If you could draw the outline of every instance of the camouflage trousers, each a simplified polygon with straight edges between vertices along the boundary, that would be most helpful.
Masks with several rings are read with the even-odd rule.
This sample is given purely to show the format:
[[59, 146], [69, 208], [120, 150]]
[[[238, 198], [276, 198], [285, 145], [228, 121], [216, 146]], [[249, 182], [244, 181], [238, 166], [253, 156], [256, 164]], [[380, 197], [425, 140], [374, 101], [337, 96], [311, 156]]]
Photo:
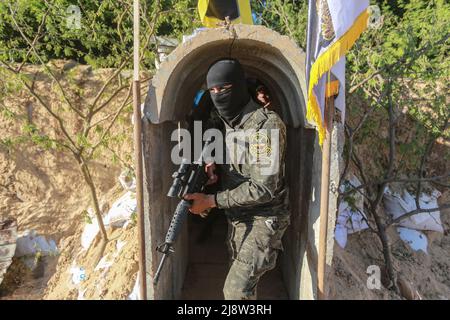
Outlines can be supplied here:
[[277, 217], [279, 216], [272, 216], [270, 217], [252, 217], [247, 220], [241, 220], [235, 221], [228, 219], [228, 238], [227, 243], [231, 260], [231, 266], [225, 281], [223, 292], [226, 300], [252, 300], [256, 299], [256, 291], [259, 280], [264, 273], [275, 268], [278, 254], [283, 248], [281, 239], [285, 231], [289, 224], [289, 216]]

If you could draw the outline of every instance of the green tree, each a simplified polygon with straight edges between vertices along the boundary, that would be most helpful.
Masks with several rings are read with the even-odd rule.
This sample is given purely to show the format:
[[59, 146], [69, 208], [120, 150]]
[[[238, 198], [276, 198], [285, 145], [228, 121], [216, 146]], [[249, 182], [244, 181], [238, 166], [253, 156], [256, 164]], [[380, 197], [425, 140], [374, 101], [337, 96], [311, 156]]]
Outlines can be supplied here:
[[[63, 51], [57, 50], [59, 45], [66, 50], [71, 48], [70, 41], [64, 38], [74, 36], [71, 30], [66, 30], [66, 34], [61, 34], [65, 19], [60, 13], [66, 2], [16, 1], [4, 1], [2, 5], [2, 14], [8, 21], [8, 31], [10, 38], [4, 38], [1, 42], [2, 54], [0, 58], [1, 89], [0, 102], [9, 95], [19, 91], [28, 92], [29, 96], [46, 111], [50, 119], [56, 120], [58, 134], [52, 133], [52, 128], [45, 124], [26, 123], [23, 128], [24, 136], [4, 138], [3, 145], [12, 145], [19, 142], [31, 142], [45, 148], [69, 153], [77, 164], [91, 195], [92, 204], [100, 229], [103, 242], [98, 259], [102, 256], [108, 240], [99, 204], [97, 187], [91, 173], [93, 160], [98, 157], [99, 152], [108, 152], [113, 139], [110, 134], [111, 129], [120, 118], [121, 114], [131, 101], [131, 79], [122, 77], [122, 71], [130, 65], [132, 47], [121, 43], [94, 61], [101, 63], [107, 61], [116, 67], [99, 85], [99, 89], [93, 92], [84, 82], [82, 74], [77, 73], [77, 68], [56, 65], [51, 58], [62, 57]], [[93, 26], [92, 38], [100, 36], [110, 40], [115, 37], [127, 39], [131, 36], [126, 26], [132, 19], [132, 0], [122, 1], [122, 10], [112, 11], [102, 11], [114, 2], [103, 2], [87, 13], [88, 18], [79, 31], [83, 44], [87, 44], [89, 25]], [[142, 42], [143, 48], [147, 47], [156, 28], [159, 11], [147, 12], [148, 8], [142, 6]], [[97, 16], [104, 16], [113, 21], [118, 21], [115, 28], [104, 29], [102, 21], [96, 22]], [[45, 78], [51, 88], [35, 86], [36, 78]], [[2, 102], [4, 115], [14, 117], [14, 111], [9, 110]], [[30, 74], [29, 64], [39, 65], [38, 70]], [[142, 49], [140, 62], [144, 62], [148, 53]], [[85, 60], [90, 60], [89, 56], [95, 53], [83, 47], [87, 52]], [[117, 102], [116, 110], [111, 109], [112, 102]], [[22, 119], [16, 117], [17, 125], [21, 124]], [[102, 48], [101, 40], [95, 48]], [[54, 96], [58, 97], [57, 101], [51, 100]], [[142, 79], [143, 85], [149, 79]], [[113, 32], [113, 36], [109, 37], [108, 32]], [[67, 41], [68, 47], [63, 46]]]
[[[384, 190], [388, 183], [398, 181], [414, 188], [417, 200], [426, 182], [441, 188], [449, 188], [449, 173], [445, 172], [432, 176], [428, 159], [436, 143], [448, 143], [450, 137], [448, 100], [449, 64], [450, 4], [443, 0], [377, 0], [370, 3], [381, 7], [382, 19], [379, 27], [367, 29], [347, 56], [347, 119], [346, 130], [347, 136], [345, 152], [347, 163], [341, 182], [345, 184], [345, 178], [350, 168], [354, 169], [367, 190], [366, 207], [372, 219], [371, 227], [378, 234], [383, 247], [383, 254], [391, 281], [391, 287], [396, 290], [396, 279], [391, 248], [386, 230], [399, 222], [379, 213]], [[262, 24], [294, 39], [300, 47], [306, 48], [307, 1], [276, 0], [272, 1], [252, 1], [253, 9], [261, 16]], [[342, 193], [340, 199], [345, 198], [360, 189], [352, 189]], [[418, 209], [409, 213], [405, 217], [424, 211], [417, 203]], [[371, 161], [363, 161], [364, 157], [370, 157]], [[448, 152], [444, 156], [449, 161], [450, 157]], [[369, 148], [373, 154], [367, 154]]]

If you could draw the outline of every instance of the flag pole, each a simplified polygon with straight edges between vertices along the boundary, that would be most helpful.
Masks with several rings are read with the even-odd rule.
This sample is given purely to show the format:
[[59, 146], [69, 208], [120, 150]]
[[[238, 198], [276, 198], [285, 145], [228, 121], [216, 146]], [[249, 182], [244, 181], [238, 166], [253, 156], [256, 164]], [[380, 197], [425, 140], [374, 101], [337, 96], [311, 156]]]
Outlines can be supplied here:
[[329, 197], [330, 175], [331, 146], [334, 112], [334, 97], [326, 98], [325, 113], [325, 126], [326, 132], [322, 148], [322, 163], [321, 182], [320, 205], [319, 238], [317, 280], [318, 278], [318, 299], [322, 300], [326, 299], [325, 290], [326, 255], [327, 249], [328, 221]]
[[141, 107], [139, 65], [139, 51], [140, 43], [139, 38], [140, 16], [140, 5], [139, 0], [134, 0], [133, 5], [133, 18], [134, 58], [133, 63], [134, 67], [133, 78], [133, 98], [134, 120], [134, 141], [136, 181], [137, 221], [138, 219], [139, 245], [139, 268], [140, 298], [142, 300], [147, 300], [146, 270], [145, 255], [145, 230], [144, 221], [143, 198], [143, 174], [142, 151], [142, 139], [141, 116]]

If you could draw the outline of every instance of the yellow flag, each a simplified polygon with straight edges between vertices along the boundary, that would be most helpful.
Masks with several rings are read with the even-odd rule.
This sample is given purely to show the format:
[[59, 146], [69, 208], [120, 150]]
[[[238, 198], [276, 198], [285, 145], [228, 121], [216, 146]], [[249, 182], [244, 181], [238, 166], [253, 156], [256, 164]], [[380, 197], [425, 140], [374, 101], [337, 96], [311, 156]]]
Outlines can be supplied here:
[[249, 0], [198, 0], [198, 9], [200, 16], [202, 22], [204, 26], [211, 28], [217, 27], [219, 23], [223, 22], [228, 15], [232, 23], [253, 24], [252, 14]]
[[307, 119], [316, 123], [319, 136], [319, 142], [321, 146], [326, 134], [324, 119], [326, 99], [337, 95], [335, 99], [335, 107], [342, 113], [342, 120], [345, 120], [345, 55], [366, 28], [369, 16], [368, 9], [370, 0], [309, 0], [309, 8], [307, 46], [307, 59], [306, 63], [308, 87]]

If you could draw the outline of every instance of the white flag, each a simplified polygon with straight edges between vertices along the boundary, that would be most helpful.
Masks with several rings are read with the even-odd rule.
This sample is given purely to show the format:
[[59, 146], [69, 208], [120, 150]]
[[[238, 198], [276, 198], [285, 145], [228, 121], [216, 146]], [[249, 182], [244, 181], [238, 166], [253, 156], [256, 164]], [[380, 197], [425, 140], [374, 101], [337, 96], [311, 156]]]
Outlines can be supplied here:
[[307, 115], [308, 120], [315, 122], [319, 133], [319, 142], [321, 146], [325, 136], [324, 117], [326, 98], [337, 95], [335, 102], [335, 107], [341, 111], [343, 121], [345, 117], [345, 55], [367, 26], [369, 14], [367, 10], [370, 0], [310, 0], [309, 4], [307, 50], [307, 70], [308, 92]]

